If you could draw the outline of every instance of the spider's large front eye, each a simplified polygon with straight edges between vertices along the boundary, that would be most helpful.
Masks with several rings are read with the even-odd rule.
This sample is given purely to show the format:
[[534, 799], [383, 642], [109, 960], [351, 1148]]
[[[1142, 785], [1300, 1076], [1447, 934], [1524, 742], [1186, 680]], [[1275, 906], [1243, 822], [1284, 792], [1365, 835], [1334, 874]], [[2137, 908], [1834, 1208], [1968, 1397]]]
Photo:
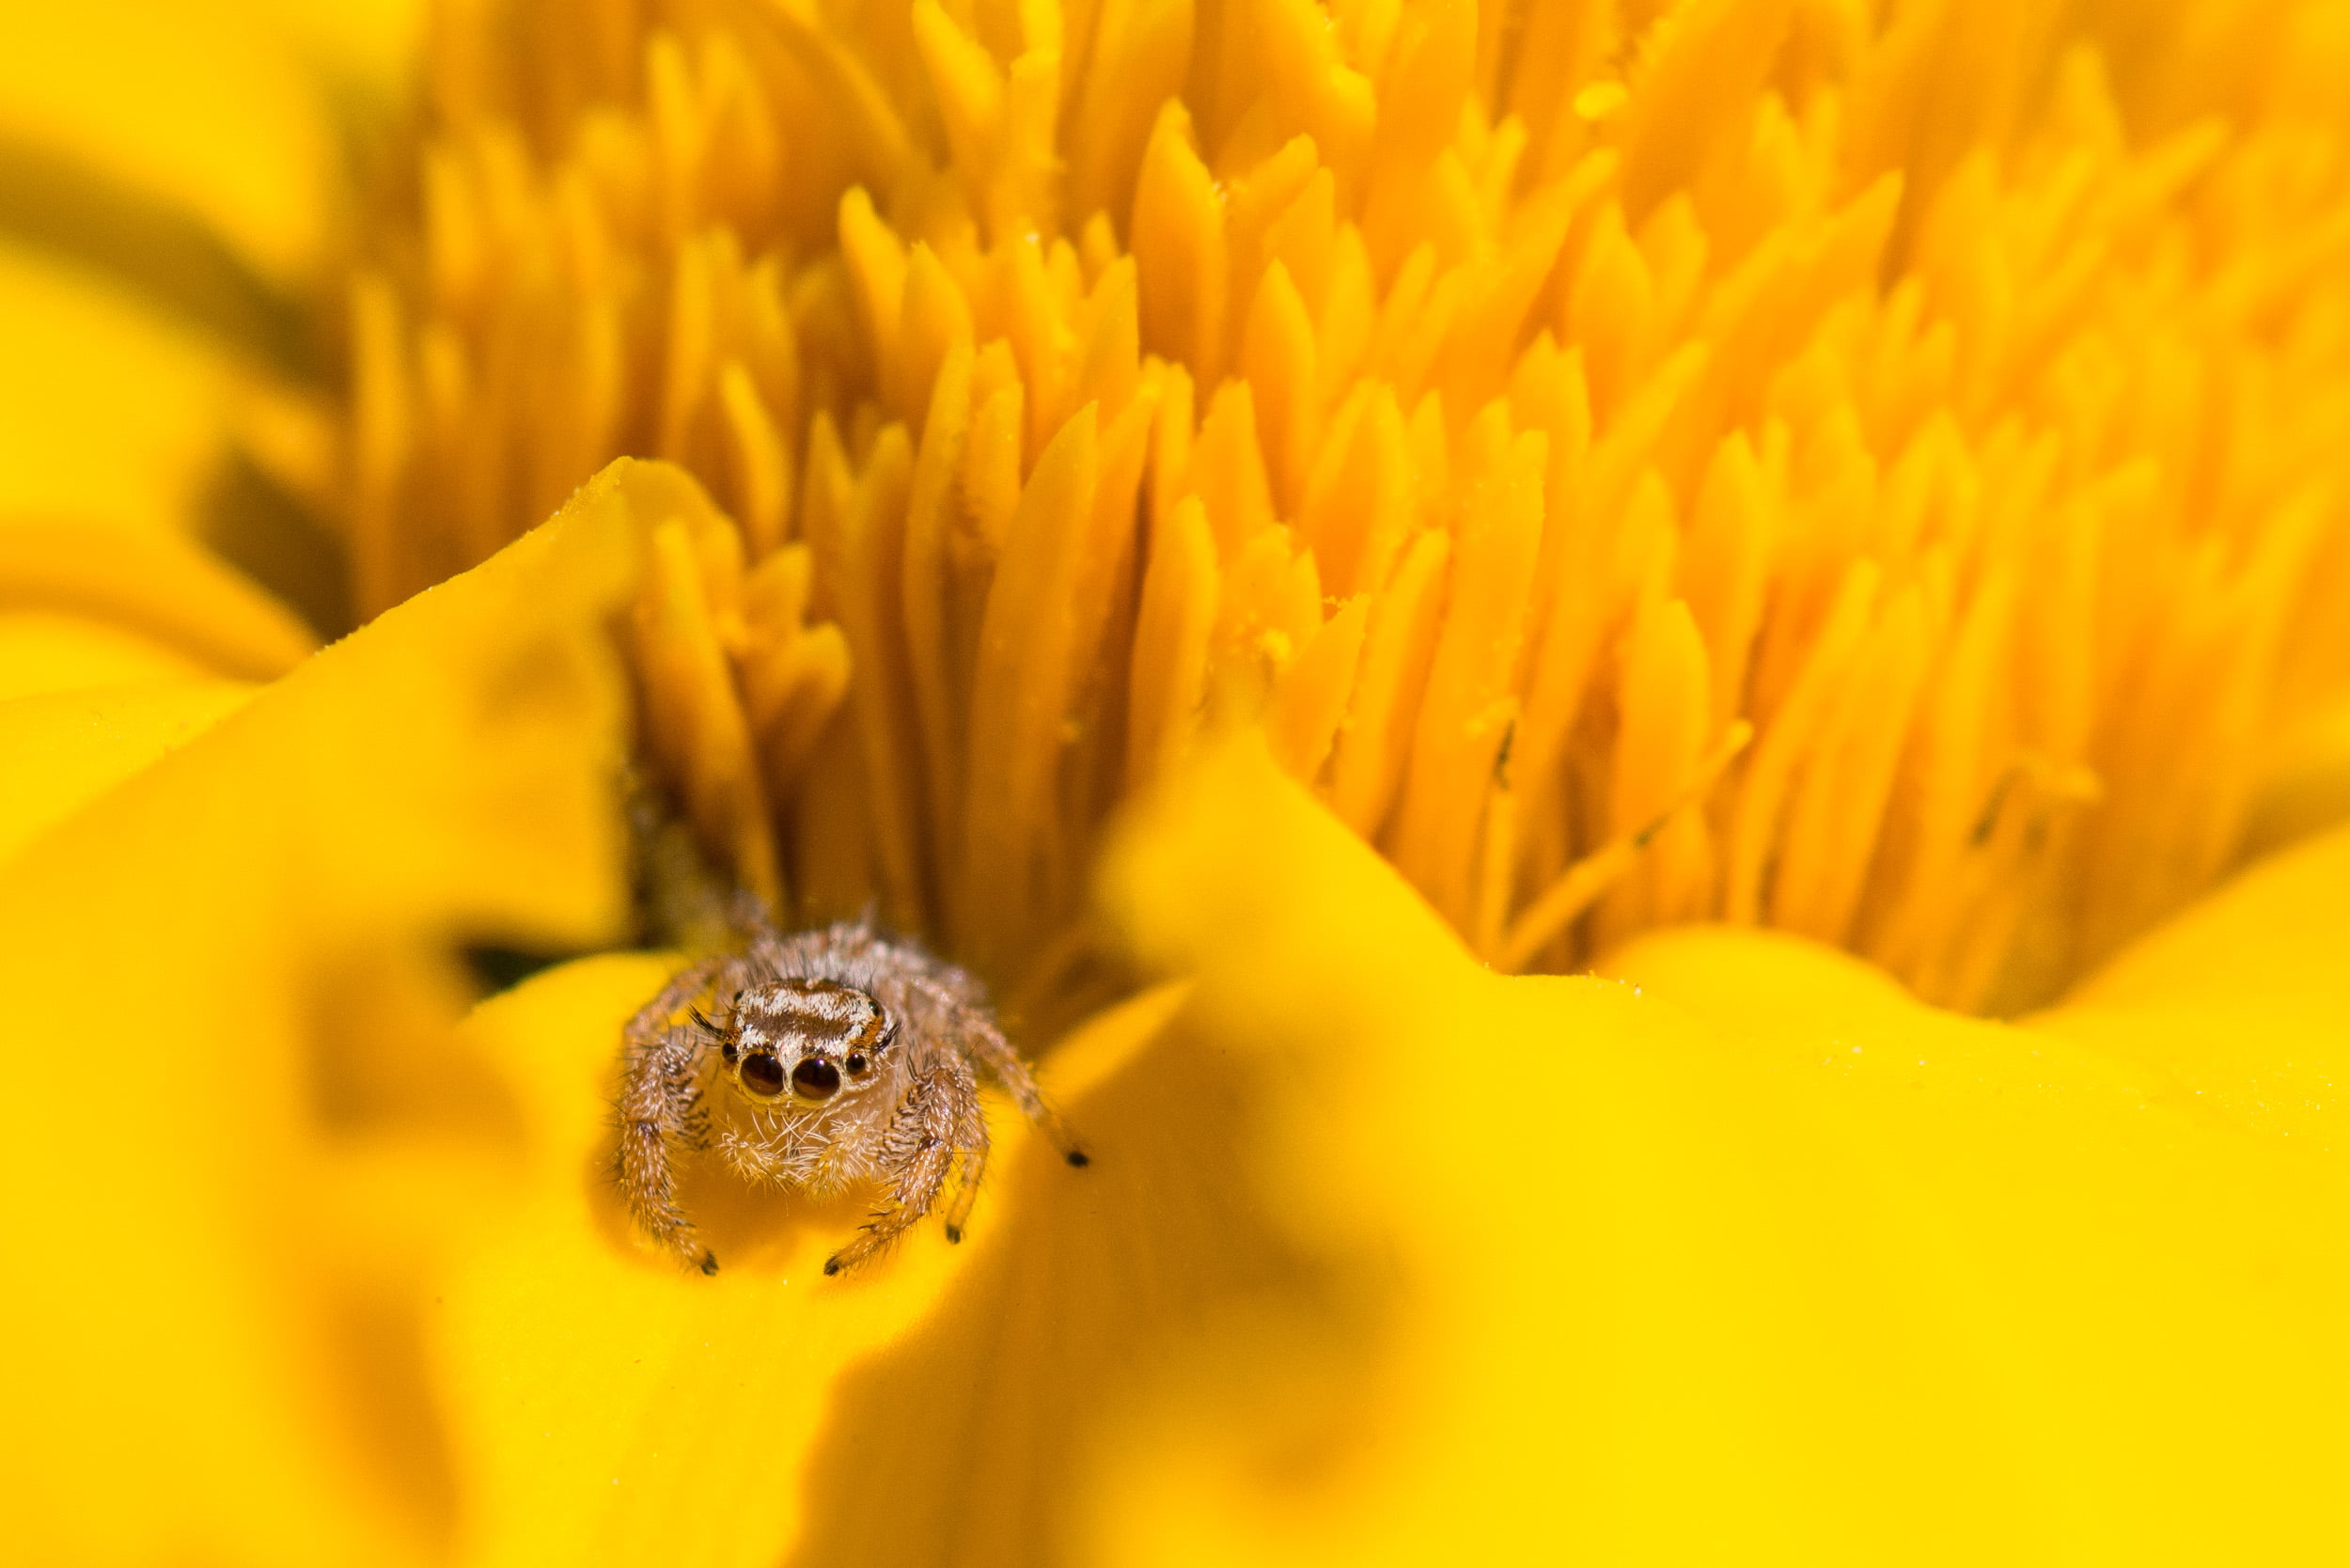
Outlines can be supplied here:
[[820, 1101], [830, 1098], [840, 1087], [840, 1075], [838, 1068], [819, 1057], [801, 1059], [792, 1073], [792, 1083], [797, 1093], [806, 1098]]
[[759, 1095], [770, 1097], [782, 1093], [785, 1082], [785, 1073], [779, 1060], [773, 1055], [759, 1053], [744, 1058], [741, 1065], [741, 1079], [746, 1089]]

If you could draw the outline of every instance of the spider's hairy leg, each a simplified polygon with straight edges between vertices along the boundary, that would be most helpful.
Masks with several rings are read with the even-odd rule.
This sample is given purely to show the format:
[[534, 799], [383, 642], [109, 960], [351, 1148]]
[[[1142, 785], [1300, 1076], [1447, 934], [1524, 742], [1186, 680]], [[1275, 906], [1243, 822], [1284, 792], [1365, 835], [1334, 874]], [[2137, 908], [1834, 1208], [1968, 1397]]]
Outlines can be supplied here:
[[679, 1206], [670, 1152], [672, 1142], [693, 1148], [706, 1128], [706, 1113], [693, 1076], [697, 1047], [684, 1031], [675, 1030], [644, 1038], [633, 1033], [628, 1042], [626, 1073], [619, 1104], [621, 1184], [630, 1212], [641, 1229], [684, 1261], [711, 1274], [717, 1265]]
[[985, 1130], [978, 1116], [976, 1088], [967, 1070], [960, 1064], [934, 1069], [918, 1078], [897, 1108], [878, 1156], [894, 1174], [887, 1200], [848, 1245], [824, 1262], [827, 1276], [853, 1269], [884, 1250], [929, 1212], [941, 1190], [957, 1153], [957, 1135], [977, 1122], [979, 1151], [985, 1150]]
[[1091, 1163], [1068, 1127], [1045, 1102], [1027, 1061], [983, 1011], [963, 1011], [960, 1043], [964, 1050], [980, 1059], [1023, 1112], [1071, 1166], [1082, 1168]]
[[632, 1019], [624, 1033], [624, 1064], [619, 1107], [621, 1185], [631, 1215], [644, 1231], [689, 1264], [714, 1274], [717, 1264], [679, 1206], [671, 1157], [672, 1147], [697, 1148], [708, 1138], [708, 1115], [697, 1076], [705, 1043], [695, 1030], [671, 1025], [676, 1013], [709, 986], [725, 965], [715, 963], [689, 966]]
[[949, 1243], [960, 1243], [989, 1160], [990, 1141], [976, 1093], [969, 1100], [957, 1125], [955, 1142], [962, 1155], [953, 1179], [953, 1189], [944, 1215], [945, 1232]]

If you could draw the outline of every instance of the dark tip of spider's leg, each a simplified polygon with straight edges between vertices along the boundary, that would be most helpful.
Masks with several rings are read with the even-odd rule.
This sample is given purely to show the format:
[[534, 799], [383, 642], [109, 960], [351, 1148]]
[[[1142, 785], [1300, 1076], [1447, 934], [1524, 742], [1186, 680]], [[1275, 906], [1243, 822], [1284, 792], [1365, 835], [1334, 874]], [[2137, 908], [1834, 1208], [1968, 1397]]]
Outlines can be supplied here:
[[706, 1251], [698, 1265], [699, 1272], [705, 1276], [714, 1276], [719, 1270], [719, 1263], [713, 1252]]
[[949, 1244], [959, 1244], [963, 1238], [963, 1232], [960, 1226], [949, 1224], [945, 1227], [946, 1237]]
[[1069, 1166], [1081, 1168], [1089, 1167], [1091, 1163], [1089, 1155], [1083, 1150], [1073, 1148], [1066, 1152], [1065, 1158]]
[[842, 1265], [838, 1256], [827, 1259], [823, 1266], [823, 1272], [827, 1277], [836, 1276], [840, 1272]]

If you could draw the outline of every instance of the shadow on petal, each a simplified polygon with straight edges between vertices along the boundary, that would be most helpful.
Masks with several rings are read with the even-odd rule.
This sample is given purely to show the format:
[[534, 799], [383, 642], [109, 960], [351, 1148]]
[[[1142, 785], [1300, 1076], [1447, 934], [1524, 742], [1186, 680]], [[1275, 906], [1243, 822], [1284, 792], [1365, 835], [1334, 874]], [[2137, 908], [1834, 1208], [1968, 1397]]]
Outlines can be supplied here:
[[1348, 1462], [1350, 1419], [1371, 1388], [1389, 1316], [1375, 1258], [1316, 1245], [1278, 1219], [1285, 1201], [1262, 1134], [1278, 1064], [1226, 1052], [1197, 1020], [1180, 1015], [1112, 1076], [1070, 1107], [1093, 1164], [1073, 1172], [1041, 1139], [1026, 1138], [978, 1211], [973, 1264], [952, 1282], [935, 1312], [900, 1342], [844, 1376], [803, 1474], [805, 1526], [792, 1564], [935, 1562], [1028, 1564], [1084, 1560], [1103, 1451], [1123, 1448], [1174, 1404], [1200, 1404], [1251, 1429], [1260, 1482], [1308, 1489]]
[[0, 1176], [19, 1200], [20, 1233], [0, 1298], [8, 1332], [42, 1351], [12, 1370], [13, 1414], [0, 1435], [0, 1469], [40, 1505], [10, 1543], [24, 1560], [394, 1563], [442, 1559], [459, 1525], [464, 1482], [441, 1427], [428, 1358], [429, 1280], [453, 1242], [497, 1207], [528, 1113], [450, 1030], [470, 996], [455, 949], [469, 937], [562, 945], [611, 941], [624, 915], [625, 878], [616, 798], [627, 687], [607, 626], [635, 570], [631, 525], [590, 490], [578, 510], [490, 564], [390, 613], [38, 833], [0, 873], [0, 983], [12, 1002], [0, 1054], [21, 1103], [40, 1108], [0, 1149]]

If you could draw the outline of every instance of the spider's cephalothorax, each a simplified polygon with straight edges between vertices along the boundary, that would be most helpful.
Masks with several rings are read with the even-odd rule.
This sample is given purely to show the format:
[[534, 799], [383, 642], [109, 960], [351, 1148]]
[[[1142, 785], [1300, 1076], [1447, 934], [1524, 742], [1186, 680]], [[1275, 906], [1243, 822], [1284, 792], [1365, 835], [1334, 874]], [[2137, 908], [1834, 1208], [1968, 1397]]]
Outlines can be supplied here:
[[824, 1194], [860, 1181], [882, 1184], [885, 1201], [852, 1243], [826, 1262], [828, 1275], [872, 1257], [927, 1213], [952, 1180], [945, 1224], [949, 1240], [959, 1240], [986, 1163], [989, 1142], [977, 1089], [982, 1072], [1002, 1085], [1029, 1118], [1044, 1126], [1072, 1165], [1086, 1164], [1042, 1103], [1028, 1066], [1001, 1032], [976, 980], [909, 942], [883, 937], [867, 923], [844, 923], [788, 936], [755, 919], [739, 948], [686, 968], [628, 1025], [620, 1107], [620, 1176], [631, 1211], [642, 1228], [687, 1262], [713, 1273], [717, 1264], [679, 1205], [672, 1165], [675, 1151], [714, 1148], [737, 1174]]

